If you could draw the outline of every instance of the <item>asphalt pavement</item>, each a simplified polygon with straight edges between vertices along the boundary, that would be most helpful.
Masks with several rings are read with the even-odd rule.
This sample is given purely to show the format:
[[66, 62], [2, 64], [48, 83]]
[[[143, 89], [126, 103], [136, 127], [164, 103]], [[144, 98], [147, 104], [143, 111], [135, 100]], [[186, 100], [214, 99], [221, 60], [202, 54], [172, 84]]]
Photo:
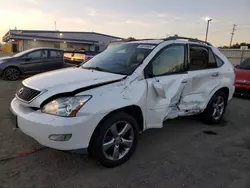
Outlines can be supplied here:
[[[245, 98], [234, 98], [230, 103], [227, 110], [224, 121], [218, 126], [208, 126], [202, 123], [194, 117], [180, 118], [173, 120], [164, 122], [164, 128], [148, 130], [140, 136], [138, 147], [133, 157], [125, 164], [116, 168], [108, 169], [101, 166], [94, 160], [85, 155], [82, 155], [59, 151], [47, 148], [22, 156], [17, 155], [41, 147], [36, 141], [15, 128], [10, 119], [11, 115], [9, 108], [10, 103], [14, 95], [16, 88], [21, 81], [11, 82], [0, 79], [0, 179], [0, 188], [14, 187], [23, 188], [35, 187], [39, 188], [50, 187], [57, 188], [70, 187], [82, 188], [119, 187], [117, 188], [133, 187], [137, 188], [144, 187], [180, 188], [184, 187], [193, 188], [250, 188], [250, 135], [250, 100]], [[14, 156], [15, 158], [7, 160], [1, 160]]]

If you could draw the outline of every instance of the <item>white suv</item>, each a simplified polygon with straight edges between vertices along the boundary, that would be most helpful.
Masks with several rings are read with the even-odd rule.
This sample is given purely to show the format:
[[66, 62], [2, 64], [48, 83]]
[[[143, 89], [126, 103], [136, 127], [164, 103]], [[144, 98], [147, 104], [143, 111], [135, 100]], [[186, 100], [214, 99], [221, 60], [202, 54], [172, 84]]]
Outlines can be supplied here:
[[234, 68], [225, 56], [221, 54], [219, 50], [208, 43], [193, 39], [181, 37], [173, 37], [162, 40], [149, 40], [126, 42], [99, 54], [80, 67], [63, 69], [37, 75], [24, 80], [11, 104], [11, 109], [16, 118], [16, 122], [21, 131], [32, 137], [43, 145], [60, 150], [73, 150], [84, 149], [89, 152], [99, 160], [101, 164], [107, 167], [113, 167], [126, 162], [135, 150], [139, 133], [151, 128], [162, 128], [164, 120], [188, 115], [200, 114], [206, 123], [218, 123], [222, 118], [228, 102], [234, 93]]

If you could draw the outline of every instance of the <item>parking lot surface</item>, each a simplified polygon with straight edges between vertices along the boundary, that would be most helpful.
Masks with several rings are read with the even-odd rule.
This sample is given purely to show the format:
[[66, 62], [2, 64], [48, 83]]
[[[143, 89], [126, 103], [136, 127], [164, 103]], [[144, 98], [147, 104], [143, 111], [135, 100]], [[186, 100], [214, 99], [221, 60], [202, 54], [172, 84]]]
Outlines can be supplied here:
[[151, 130], [147, 131], [140, 136], [138, 147], [134, 155], [128, 162], [123, 165], [116, 168], [110, 169], [105, 168], [97, 164], [96, 161], [84, 155], [58, 151], [52, 149], [46, 148], [29, 155], [21, 156], [8, 160], [3, 160], [4, 158], [17, 155], [25, 151], [29, 151], [40, 146], [37, 142], [20, 131], [15, 129], [10, 120], [11, 114], [9, 110], [9, 105], [14, 95], [16, 88], [20, 81], [12, 82], [0, 80], [0, 180], [0, 187], [23, 187], [27, 188], [32, 187], [75, 187], [79, 188], [90, 187], [98, 188], [103, 187], [164, 187], [177, 188], [181, 187], [200, 188], [250, 188], [250, 100], [245, 98], [234, 98], [229, 104], [224, 121], [220, 125], [214, 126], [208, 126], [202, 123], [195, 117], [181, 118], [165, 122], [164, 128]]

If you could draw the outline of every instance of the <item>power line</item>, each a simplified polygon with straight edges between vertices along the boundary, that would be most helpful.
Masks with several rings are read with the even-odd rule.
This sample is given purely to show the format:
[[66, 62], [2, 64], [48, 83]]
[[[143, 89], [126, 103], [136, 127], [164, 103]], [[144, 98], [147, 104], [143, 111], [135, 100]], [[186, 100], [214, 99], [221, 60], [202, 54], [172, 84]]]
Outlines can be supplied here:
[[231, 47], [233, 39], [233, 36], [236, 34], [234, 33], [236, 29], [234, 28], [238, 25], [234, 24], [233, 27], [231, 35], [230, 45], [229, 46]]

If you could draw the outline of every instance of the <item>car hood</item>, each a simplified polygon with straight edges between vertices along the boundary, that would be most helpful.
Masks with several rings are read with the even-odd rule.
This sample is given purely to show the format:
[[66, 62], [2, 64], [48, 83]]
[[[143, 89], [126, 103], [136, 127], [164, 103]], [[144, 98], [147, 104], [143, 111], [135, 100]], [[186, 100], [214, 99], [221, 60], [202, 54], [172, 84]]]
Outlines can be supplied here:
[[249, 80], [250, 82], [250, 70], [242, 69], [235, 68], [236, 81], [237, 80]]
[[8, 56], [6, 57], [1, 57], [0, 59], [0, 63], [2, 61], [6, 61], [13, 58], [13, 57]]
[[124, 78], [124, 75], [115, 74], [93, 70], [89, 70], [80, 68], [74, 68], [66, 68], [54, 71], [52, 71], [36, 75], [29, 78], [25, 80], [24, 81], [23, 83], [29, 87], [40, 90], [51, 90], [51, 88], [55, 89], [56, 87], [58, 92], [66, 92], [75, 90], [81, 88], [97, 84], [113, 81], [118, 80]]

